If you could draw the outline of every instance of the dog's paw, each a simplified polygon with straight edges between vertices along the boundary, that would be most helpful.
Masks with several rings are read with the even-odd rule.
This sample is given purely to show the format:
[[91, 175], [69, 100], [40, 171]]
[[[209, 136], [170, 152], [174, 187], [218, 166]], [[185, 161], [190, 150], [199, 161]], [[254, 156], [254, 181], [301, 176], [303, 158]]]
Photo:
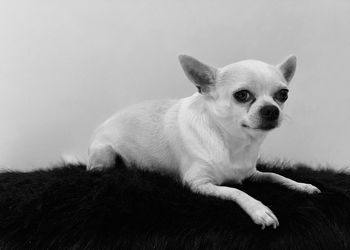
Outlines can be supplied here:
[[248, 213], [254, 222], [256, 224], [261, 225], [261, 229], [265, 229], [265, 227], [271, 226], [275, 229], [279, 226], [279, 222], [277, 218], [271, 210], [266, 206], [262, 203], [258, 201], [258, 202], [251, 206]]
[[302, 183], [298, 183], [297, 187], [296, 185], [296, 190], [309, 193], [309, 194], [320, 193], [322, 192], [316, 187], [310, 184]]

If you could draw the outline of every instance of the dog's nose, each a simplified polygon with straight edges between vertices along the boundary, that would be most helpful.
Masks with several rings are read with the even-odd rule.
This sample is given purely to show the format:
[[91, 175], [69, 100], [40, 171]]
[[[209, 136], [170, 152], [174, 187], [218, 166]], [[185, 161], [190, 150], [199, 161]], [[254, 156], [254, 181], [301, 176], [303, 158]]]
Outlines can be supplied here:
[[279, 110], [276, 106], [272, 105], [265, 105], [267, 106], [263, 106], [260, 110], [260, 114], [263, 119], [269, 121], [274, 121], [278, 119], [279, 115]]

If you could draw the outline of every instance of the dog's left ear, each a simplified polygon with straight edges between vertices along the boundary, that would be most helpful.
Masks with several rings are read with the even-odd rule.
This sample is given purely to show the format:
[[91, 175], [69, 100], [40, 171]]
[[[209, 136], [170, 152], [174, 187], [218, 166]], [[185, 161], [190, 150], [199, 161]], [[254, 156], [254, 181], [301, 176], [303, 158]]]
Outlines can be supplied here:
[[277, 66], [281, 72], [288, 84], [291, 81], [294, 75], [296, 68], [296, 56], [292, 55], [291, 55], [285, 59], [281, 64], [277, 65]]

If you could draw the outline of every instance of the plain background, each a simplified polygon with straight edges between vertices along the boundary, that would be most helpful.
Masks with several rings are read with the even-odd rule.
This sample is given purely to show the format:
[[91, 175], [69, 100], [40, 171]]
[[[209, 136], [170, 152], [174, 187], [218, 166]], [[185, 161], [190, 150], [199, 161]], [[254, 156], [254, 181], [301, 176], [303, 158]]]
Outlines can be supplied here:
[[282, 127], [269, 135], [262, 148], [262, 155], [269, 159], [285, 159], [339, 167], [350, 166], [350, 136], [348, 132], [350, 125], [350, 2], [345, 0], [297, 0], [187, 1], [154, 0], [146, 1], [120, 0], [116, 1], [88, 0], [50, 1], [28, 0], [0, 1], [0, 165], [5, 168], [28, 169], [47, 166], [58, 161], [61, 156], [74, 156], [86, 161], [88, 142], [94, 128], [116, 111], [126, 105], [148, 99], [179, 98], [191, 95], [196, 90], [186, 78], [179, 65], [177, 55], [183, 52], [192, 55], [211, 65], [221, 66], [244, 59], [258, 59], [275, 65], [291, 53], [298, 56], [297, 72], [291, 86], [290, 96], [285, 109], [289, 117]]

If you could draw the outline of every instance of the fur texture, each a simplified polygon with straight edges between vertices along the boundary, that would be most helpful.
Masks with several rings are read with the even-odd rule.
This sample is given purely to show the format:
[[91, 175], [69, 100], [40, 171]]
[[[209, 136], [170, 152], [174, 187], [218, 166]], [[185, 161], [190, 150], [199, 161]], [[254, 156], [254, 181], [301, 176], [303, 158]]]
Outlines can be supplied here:
[[100, 171], [86, 171], [86, 166], [82, 164], [78, 165], [63, 164], [47, 170], [39, 170], [27, 173], [17, 172], [4, 172], [0, 174], [0, 249], [261, 249], [328, 249], [350, 249], [350, 175], [329, 170], [312, 170], [301, 164], [283, 168], [287, 163], [271, 164], [259, 164], [258, 169], [278, 173], [294, 180], [313, 184], [320, 188], [323, 193], [310, 195], [306, 193], [296, 192], [273, 183], [255, 183], [247, 180], [241, 185], [227, 183], [228, 186], [234, 186], [255, 197], [271, 208], [279, 218], [280, 226], [276, 229], [268, 228], [261, 230], [235, 202], [193, 193], [189, 188], [185, 187], [172, 178], [137, 168], [126, 168], [122, 160], [118, 159], [115, 168], [104, 169]]

